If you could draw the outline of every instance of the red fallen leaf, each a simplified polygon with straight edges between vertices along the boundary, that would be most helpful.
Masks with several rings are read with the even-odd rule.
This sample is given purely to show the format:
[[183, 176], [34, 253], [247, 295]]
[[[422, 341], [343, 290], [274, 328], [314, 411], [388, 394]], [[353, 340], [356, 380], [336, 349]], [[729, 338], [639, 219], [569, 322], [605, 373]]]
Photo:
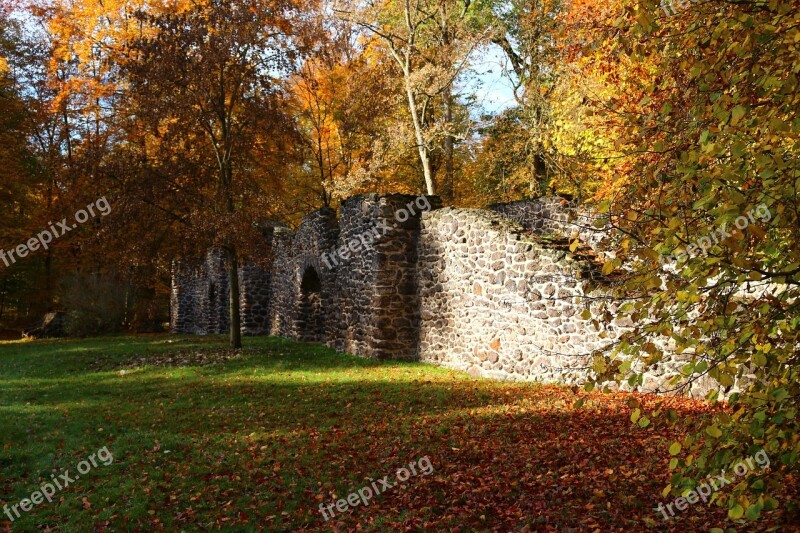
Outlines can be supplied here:
[[87, 497], [83, 497], [82, 500], [83, 508], [88, 510], [92, 508], [91, 504], [88, 499]]

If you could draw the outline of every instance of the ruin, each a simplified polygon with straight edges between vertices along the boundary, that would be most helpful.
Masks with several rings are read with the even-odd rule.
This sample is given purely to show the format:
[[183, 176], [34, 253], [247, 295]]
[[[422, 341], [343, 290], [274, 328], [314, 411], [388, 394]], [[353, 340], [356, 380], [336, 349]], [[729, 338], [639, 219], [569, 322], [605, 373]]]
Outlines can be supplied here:
[[[249, 265], [240, 270], [243, 334], [278, 336], [325, 344], [338, 350], [370, 358], [426, 361], [485, 377], [579, 384], [590, 372], [592, 352], [610, 344], [628, 324], [617, 319], [599, 325], [583, 312], [595, 305], [590, 293], [599, 289], [589, 283], [599, 275], [597, 262], [569, 251], [565, 238], [578, 232], [582, 242], [599, 243], [603, 231], [593, 228], [591, 214], [565, 198], [552, 197], [495, 205], [483, 210], [441, 207], [437, 197], [369, 194], [346, 198], [337, 212], [326, 207], [306, 215], [295, 233], [284, 227], [273, 227], [264, 239], [264, 254], [271, 259], [268, 268]], [[212, 251], [200, 264], [176, 264], [173, 278], [171, 321], [173, 332], [199, 334], [222, 333], [227, 330], [227, 290], [223, 257]], [[686, 358], [675, 356], [647, 371], [643, 389], [654, 389], [679, 372]]]

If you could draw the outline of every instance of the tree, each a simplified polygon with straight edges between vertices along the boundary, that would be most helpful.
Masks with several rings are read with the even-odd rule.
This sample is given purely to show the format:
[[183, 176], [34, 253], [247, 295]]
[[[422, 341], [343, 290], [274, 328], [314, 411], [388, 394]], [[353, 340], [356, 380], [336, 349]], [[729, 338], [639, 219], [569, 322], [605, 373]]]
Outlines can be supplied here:
[[[504, 51], [508, 61], [504, 72], [512, 85], [517, 106], [500, 117], [498, 127], [488, 129], [489, 133], [500, 132], [507, 143], [515, 146], [514, 168], [508, 168], [508, 159], [496, 162], [505, 169], [503, 180], [515, 190], [524, 183], [528, 190], [519, 192], [528, 196], [538, 196], [553, 191], [574, 196], [582, 200], [591, 200], [602, 187], [624, 172], [618, 157], [617, 137], [610, 135], [603, 123], [612, 112], [605, 106], [615, 90], [614, 80], [632, 66], [614, 55], [615, 38], [611, 35], [605, 40], [596, 39], [596, 29], [604, 27], [620, 13], [619, 2], [543, 0], [528, 1], [500, 0], [494, 6], [495, 27], [492, 42]], [[493, 161], [495, 151], [480, 150], [477, 159], [480, 167], [499, 168]], [[516, 117], [512, 123], [507, 120], [510, 116]]]
[[[38, 125], [35, 110], [38, 104], [32, 82], [38, 81], [31, 76], [37, 57], [32, 51], [32, 45], [11, 8], [0, 3], [0, 166], [3, 170], [0, 180], [0, 203], [4, 206], [0, 213], [0, 249], [8, 251], [25, 242], [41, 227], [41, 220], [52, 213], [50, 189], [37, 148], [30, 140], [36, 138]], [[9, 318], [13, 322], [23, 321], [48, 309], [52, 303], [48, 252], [43, 261], [41, 257], [11, 261], [6, 256], [0, 263], [0, 319]], [[41, 275], [42, 266], [46, 274]]]
[[25, 103], [18, 90], [18, 84], [13, 71], [13, 58], [19, 45], [19, 27], [0, 12], [0, 164], [4, 170], [1, 177], [3, 186], [0, 190], [4, 209], [0, 210], [0, 228], [3, 232], [3, 241], [13, 238], [20, 239], [23, 235], [12, 230], [18, 230], [22, 221], [31, 215], [32, 201], [32, 155], [25, 138], [29, 133], [25, 110]]
[[[533, 195], [540, 190], [536, 180], [532, 180], [531, 167], [532, 162], [530, 151], [531, 129], [522, 107], [515, 106], [502, 112], [497, 116], [491, 117], [488, 126], [480, 131], [481, 138], [474, 148], [474, 157], [466, 166], [466, 172], [470, 178], [470, 187], [476, 197], [472, 203], [478, 208], [492, 203], [511, 201]], [[541, 175], [547, 174], [547, 169], [543, 167], [543, 163], [540, 158], [537, 172]]]
[[506, 130], [506, 134], [513, 134], [518, 139], [514, 142], [524, 159], [520, 163], [520, 169], [512, 172], [520, 176], [527, 174], [528, 196], [545, 195], [557, 167], [556, 152], [547, 148], [553, 101], [552, 95], [562, 72], [560, 58], [566, 43], [558, 40], [559, 30], [562, 26], [560, 16], [564, 8], [562, 0], [543, 0], [527, 1], [511, 0], [497, 2], [494, 11], [496, 29], [492, 36], [492, 42], [503, 50], [511, 67], [504, 70], [512, 85], [519, 110], [512, 112], [520, 117], [520, 121], [512, 131]]
[[[771, 471], [752, 473], [718, 503], [727, 505], [730, 519], [755, 519], [778, 504], [771, 494], [781, 473], [797, 470], [800, 457], [798, 434], [800, 295], [800, 224], [797, 187], [800, 176], [800, 121], [796, 115], [800, 100], [800, 59], [796, 48], [800, 33], [800, 12], [795, 1], [747, 3], [712, 1], [664, 10], [652, 0], [624, 1], [615, 24], [593, 27], [594, 43], [605, 44], [612, 54], [607, 61], [621, 60], [637, 68], [619, 72], [606, 108], [613, 110], [604, 126], [605, 134], [627, 139], [633, 146], [621, 150], [629, 168], [624, 180], [616, 180], [607, 190], [604, 208], [622, 233], [605, 272], [624, 266], [622, 291], [637, 298], [622, 307], [622, 314], [633, 319], [635, 327], [610, 354], [595, 357], [598, 382], [609, 379], [641, 384], [642, 370], [662, 360], [665, 349], [685, 354], [688, 362], [673, 382], [675, 391], [682, 391], [707, 378], [730, 393], [728, 408], [710, 416], [694, 434], [673, 445], [675, 473], [669, 486], [676, 494], [692, 488], [702, 476], [730, 470], [737, 461], [762, 449], [771, 459]], [[662, 414], [675, 421], [675, 413], [667, 409]], [[716, 389], [707, 398], [719, 399]]]
[[[378, 187], [377, 169], [384, 164], [380, 139], [384, 138], [398, 110], [387, 84], [383, 80], [386, 73], [381, 57], [372, 50], [359, 47], [352, 25], [335, 18], [322, 17], [314, 50], [287, 81], [286, 88], [290, 96], [291, 113], [296, 119], [305, 158], [313, 169], [309, 177], [316, 197], [327, 207], [336, 198], [340, 198]], [[306, 211], [316, 208], [319, 204], [307, 206]]]
[[212, 198], [211, 206], [193, 205], [191, 232], [210, 230], [225, 253], [229, 285], [230, 341], [233, 348], [241, 348], [238, 270], [241, 246], [252, 225], [252, 200], [256, 197], [259, 151], [275, 145], [259, 145], [269, 132], [279, 133], [289, 127], [278, 107], [278, 84], [273, 75], [290, 67], [293, 56], [286, 34], [290, 26], [290, 11], [297, 6], [285, 1], [255, 0], [242, 4], [213, 0], [181, 12], [157, 14], [140, 13], [140, 18], [155, 29], [154, 34], [134, 41], [129, 50], [130, 56], [124, 66], [136, 112], [154, 140], [169, 140], [169, 147], [195, 162], [211, 162], [213, 173], [196, 176], [183, 175], [181, 179], [198, 182], [192, 188], [201, 192], [196, 199]]
[[[392, 1], [379, 4], [371, 2], [359, 9], [344, 1], [337, 9], [343, 16], [381, 39], [399, 68], [402, 79], [402, 91], [406, 102], [427, 194], [436, 194], [435, 175], [432, 162], [437, 140], [444, 139], [445, 165], [445, 194], [451, 194], [454, 167], [453, 160], [455, 137], [452, 130], [454, 104], [453, 85], [468, 65], [472, 53], [485, 41], [489, 34], [483, 25], [482, 4], [475, 4], [470, 0], [427, 0], [412, 2], [408, 0]], [[436, 125], [432, 116], [438, 102], [444, 107], [443, 121]]]

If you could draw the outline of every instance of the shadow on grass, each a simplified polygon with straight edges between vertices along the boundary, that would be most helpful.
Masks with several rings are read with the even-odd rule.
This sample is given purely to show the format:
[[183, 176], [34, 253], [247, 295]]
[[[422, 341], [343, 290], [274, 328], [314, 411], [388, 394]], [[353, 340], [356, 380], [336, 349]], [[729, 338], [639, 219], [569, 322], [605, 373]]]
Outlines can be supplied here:
[[[575, 396], [564, 387], [498, 383], [422, 364], [373, 361], [335, 353], [328, 348], [278, 339], [249, 339], [255, 351], [221, 365], [181, 368], [155, 366], [126, 373], [90, 370], [97, 357], [124, 366], [132, 351], [155, 360], [177, 350], [220, 350], [221, 342], [164, 342], [171, 339], [51, 343], [42, 350], [9, 354], [3, 345], [0, 356], [18, 369], [1, 373], [0, 433], [4, 438], [0, 458], [6, 483], [0, 488], [0, 503], [18, 502], [54, 472], [70, 468], [104, 445], [112, 451], [116, 463], [93, 472], [74, 489], [61, 493], [62, 501], [38, 507], [13, 527], [24, 532], [52, 525], [73, 530], [217, 529], [260, 530], [442, 530], [565, 530], [641, 531], [694, 530], [693, 518], [666, 526], [654, 512], [669, 473], [666, 443], [681, 436], [675, 429], [633, 427], [624, 401], [599, 395], [582, 410], [571, 409]], [[427, 477], [418, 476], [376, 498], [369, 507], [360, 506], [326, 524], [317, 506], [351, 493], [423, 456], [429, 456], [435, 472]], [[66, 365], [69, 372], [52, 378]]]
[[[17, 501], [54, 467], [67, 468], [98, 447], [106, 444], [116, 457], [115, 465], [97, 470], [76, 492], [64, 492], [65, 503], [36, 510], [35, 523], [77, 526], [94, 523], [101, 512], [111, 516], [110, 528], [141, 529], [152, 525], [153, 516], [166, 528], [236, 528], [244, 530], [363, 530], [518, 530], [522, 527], [587, 530], [592, 524], [605, 530], [646, 530], [643, 517], [652, 517], [669, 471], [663, 431], [632, 429], [627, 413], [602, 413], [598, 410], [552, 412], [552, 403], [531, 393], [539, 406], [524, 413], [503, 412], [517, 403], [501, 393], [482, 399], [436, 384], [426, 394], [412, 384], [377, 383], [355, 389], [353, 384], [316, 391], [305, 386], [269, 383], [271, 393], [254, 391], [247, 385], [196, 388], [193, 392], [209, 403], [208, 408], [176, 404], [131, 416], [137, 405], [117, 413], [119, 421], [107, 420], [103, 409], [72, 413], [89, 424], [103, 423], [105, 439], [77, 428], [73, 451], [49, 463], [40, 461], [8, 478], [14, 490], [3, 494], [3, 501]], [[430, 457], [434, 474], [415, 477], [375, 498], [369, 507], [359, 506], [327, 523], [320, 516], [318, 505], [345, 496], [424, 456]], [[376, 403], [355, 403], [359, 394], [372, 395]], [[250, 402], [225, 403], [235, 396], [250, 397]], [[139, 398], [137, 404], [153, 403], [151, 398]], [[446, 405], [439, 408], [439, 394], [443, 394]], [[654, 531], [668, 531], [659, 521]], [[81, 505], [85, 495], [92, 507]]]

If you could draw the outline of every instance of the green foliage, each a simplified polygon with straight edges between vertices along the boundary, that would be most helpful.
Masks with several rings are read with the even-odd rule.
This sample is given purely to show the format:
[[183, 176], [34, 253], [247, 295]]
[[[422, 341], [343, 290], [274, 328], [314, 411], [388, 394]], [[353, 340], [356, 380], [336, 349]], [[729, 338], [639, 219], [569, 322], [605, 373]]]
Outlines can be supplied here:
[[[668, 18], [654, 1], [625, 2], [625, 16], [616, 23], [621, 36], [618, 52], [636, 63], [651, 65], [651, 77], [624, 82], [613, 104], [621, 117], [616, 126], [629, 138], [640, 138], [640, 144], [627, 153], [631, 171], [624, 186], [610, 204], [612, 216], [627, 233], [616, 250], [616, 261], [624, 261], [631, 269], [623, 290], [640, 298], [623, 312], [638, 325], [617, 347], [616, 355], [650, 365], [660, 361], [665, 346], [690, 358], [674, 385], [678, 392], [706, 381], [730, 394], [727, 411], [715, 414], [683, 443], [672, 485], [676, 491], [707, 475], [713, 475], [762, 449], [772, 458], [770, 469], [749, 475], [716, 501], [728, 508], [730, 520], [753, 520], [776, 505], [772, 495], [780, 488], [775, 480], [782, 471], [797, 471], [800, 448], [798, 412], [800, 393], [800, 370], [797, 347], [800, 340], [800, 219], [798, 208], [800, 177], [800, 56], [800, 12], [795, 1], [733, 3], [718, 1], [696, 3]], [[598, 377], [636, 382], [638, 376], [611, 366]], [[666, 254], [681, 258], [665, 268], [660, 262]], [[707, 396], [712, 401], [720, 398], [716, 389]]]

